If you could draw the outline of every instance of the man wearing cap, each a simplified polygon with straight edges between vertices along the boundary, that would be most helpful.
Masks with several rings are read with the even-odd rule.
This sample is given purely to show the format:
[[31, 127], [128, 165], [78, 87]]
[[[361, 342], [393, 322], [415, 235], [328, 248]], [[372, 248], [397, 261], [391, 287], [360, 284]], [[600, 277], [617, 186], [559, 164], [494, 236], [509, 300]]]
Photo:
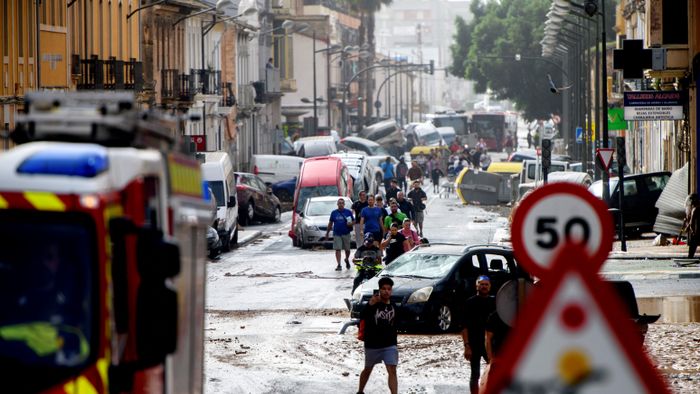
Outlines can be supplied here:
[[489, 276], [482, 275], [477, 278], [476, 283], [477, 293], [468, 299], [465, 304], [462, 335], [464, 346], [464, 358], [469, 361], [471, 369], [470, 380], [470, 392], [473, 394], [478, 393], [480, 373], [480, 362], [482, 357], [488, 364], [489, 360], [485, 346], [485, 331], [487, 319], [496, 309], [495, 297], [490, 295], [491, 283]]

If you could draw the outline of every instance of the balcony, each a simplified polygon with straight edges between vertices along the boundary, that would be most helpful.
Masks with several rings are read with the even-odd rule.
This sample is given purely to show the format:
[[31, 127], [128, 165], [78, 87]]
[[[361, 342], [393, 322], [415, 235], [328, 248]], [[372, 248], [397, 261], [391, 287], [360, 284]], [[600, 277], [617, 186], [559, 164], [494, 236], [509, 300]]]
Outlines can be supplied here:
[[196, 94], [222, 96], [221, 70], [197, 69], [190, 69], [190, 89]]
[[219, 105], [220, 108], [225, 108], [232, 107], [236, 105], [236, 96], [233, 90], [233, 84], [230, 82], [226, 82], [223, 88], [223, 97], [220, 102]]
[[143, 84], [142, 63], [131, 59], [125, 62], [112, 57], [107, 60], [101, 60], [95, 54], [89, 59], [80, 59], [77, 55], [73, 55], [72, 60], [74, 63], [72, 67], [72, 72], [78, 80], [77, 85], [77, 90], [132, 90], [141, 91]]
[[273, 68], [265, 68], [265, 93], [273, 95], [281, 95], [280, 70], [277, 68], [271, 67]]

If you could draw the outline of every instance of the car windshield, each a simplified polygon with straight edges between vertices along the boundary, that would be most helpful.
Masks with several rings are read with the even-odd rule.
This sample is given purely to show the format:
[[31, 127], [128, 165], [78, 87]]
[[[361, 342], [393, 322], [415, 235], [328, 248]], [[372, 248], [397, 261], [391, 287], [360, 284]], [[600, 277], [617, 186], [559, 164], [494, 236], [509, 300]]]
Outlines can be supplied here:
[[381, 271], [380, 276], [400, 276], [430, 278], [440, 278], [445, 277], [461, 256], [457, 255], [437, 254], [421, 253], [405, 253], [399, 257]]
[[94, 310], [99, 298], [94, 294], [96, 273], [95, 228], [88, 215], [30, 211], [1, 211], [0, 216], [0, 239], [3, 245], [0, 249], [0, 342], [0, 367], [5, 375], [15, 376], [14, 372], [25, 374], [32, 372], [33, 376], [45, 379], [41, 384], [56, 383], [66, 379], [89, 362], [95, 325], [93, 319], [98, 317]]
[[465, 116], [453, 116], [451, 117], [437, 117], [433, 118], [432, 123], [437, 127], [452, 127], [457, 135], [468, 135], [468, 118]]
[[[602, 199], [603, 195], [603, 185], [602, 181], [596, 181], [590, 186], [588, 190], [595, 196], [598, 198]], [[609, 190], [613, 191], [616, 187], [618, 178], [612, 178], [610, 179], [609, 180]]]
[[332, 211], [337, 208], [337, 200], [328, 200], [326, 201], [310, 201], [307, 208], [306, 212], [307, 216], [329, 216]]
[[225, 205], [224, 196], [224, 189], [223, 182], [221, 181], [208, 181], [208, 183], [213, 193], [218, 207], [221, 207]]
[[338, 196], [339, 192], [337, 186], [333, 185], [325, 185], [327, 186], [322, 186], [304, 187], [299, 190], [299, 194], [297, 204], [297, 213], [301, 213], [307, 200], [312, 197], [331, 196]]
[[371, 155], [389, 155], [389, 153], [385, 148], [380, 145], [370, 145], [368, 146]]
[[435, 129], [431, 127], [428, 127], [421, 125], [416, 128], [416, 133], [418, 136], [419, 140], [422, 145], [430, 146], [431, 145], [436, 145], [440, 143], [441, 139], [440, 133]]

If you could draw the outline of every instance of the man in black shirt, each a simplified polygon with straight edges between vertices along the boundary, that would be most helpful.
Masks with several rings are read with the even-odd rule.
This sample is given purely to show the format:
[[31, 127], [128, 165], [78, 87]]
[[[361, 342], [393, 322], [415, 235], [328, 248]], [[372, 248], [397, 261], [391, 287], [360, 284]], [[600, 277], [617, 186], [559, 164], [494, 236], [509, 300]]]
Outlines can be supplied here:
[[401, 255], [411, 247], [404, 235], [399, 232], [399, 225], [395, 222], [390, 225], [390, 230], [387, 234], [381, 245], [386, 250], [385, 264], [387, 265]]
[[415, 222], [415, 215], [414, 208], [412, 204], [409, 200], [405, 198], [404, 192], [398, 192], [396, 200], [399, 208], [404, 214], [408, 216], [411, 221]]
[[387, 368], [389, 389], [392, 394], [396, 394], [398, 390], [397, 374], [396, 370], [398, 362], [397, 335], [396, 327], [398, 308], [390, 300], [392, 292], [393, 282], [389, 277], [383, 277], [378, 281], [379, 292], [370, 298], [368, 305], [361, 313], [361, 318], [364, 322], [365, 366], [360, 375], [358, 394], [363, 392], [364, 388], [367, 383], [375, 364], [383, 362]]
[[386, 200], [389, 201], [393, 199], [396, 199], [397, 193], [402, 190], [398, 187], [398, 183], [396, 179], [391, 179], [389, 188], [385, 191]]
[[426, 207], [425, 202], [427, 198], [426, 192], [422, 190], [421, 183], [416, 180], [413, 184], [413, 189], [409, 192], [407, 197], [411, 200], [414, 208], [414, 222], [420, 236], [423, 237], [423, 229], [424, 211]]
[[470, 392], [474, 394], [478, 393], [478, 385], [480, 374], [480, 362], [483, 357], [488, 364], [489, 360], [486, 352], [485, 341], [485, 329], [487, 320], [491, 313], [496, 310], [495, 297], [489, 295], [491, 287], [490, 278], [487, 276], [481, 276], [476, 280], [477, 294], [471, 297], [466, 301], [465, 305], [462, 335], [464, 346], [464, 358], [470, 362], [471, 371], [470, 380]]
[[351, 208], [354, 214], [354, 217], [357, 219], [354, 225], [355, 238], [356, 244], [359, 247], [363, 242], [363, 237], [362, 226], [360, 222], [361, 213], [362, 209], [368, 206], [367, 197], [367, 192], [363, 190], [358, 193], [359, 199], [352, 204]]

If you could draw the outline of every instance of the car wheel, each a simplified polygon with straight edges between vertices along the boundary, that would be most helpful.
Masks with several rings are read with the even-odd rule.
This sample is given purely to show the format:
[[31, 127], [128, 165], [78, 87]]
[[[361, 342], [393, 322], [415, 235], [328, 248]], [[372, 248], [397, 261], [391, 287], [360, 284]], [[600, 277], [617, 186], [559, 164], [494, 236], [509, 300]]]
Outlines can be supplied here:
[[452, 311], [450, 307], [446, 305], [441, 305], [438, 309], [435, 322], [435, 327], [437, 331], [442, 333], [449, 332], [453, 327], [453, 315]]
[[275, 223], [279, 223], [281, 220], [281, 208], [279, 205], [275, 207], [273, 219], [272, 221]]
[[238, 229], [236, 225], [235, 227], [233, 236], [229, 242], [229, 249], [232, 249], [237, 247], [238, 245]]
[[250, 200], [247, 205], [246, 208], [246, 212], [244, 216], [245, 224], [248, 225], [252, 223], [254, 219], [255, 215], [255, 206], [252, 200]]
[[231, 244], [230, 243], [230, 233], [231, 232], [227, 231], [225, 233], [220, 235], [221, 243], [222, 244], [221, 249], [222, 252], [228, 252], [230, 249]]

